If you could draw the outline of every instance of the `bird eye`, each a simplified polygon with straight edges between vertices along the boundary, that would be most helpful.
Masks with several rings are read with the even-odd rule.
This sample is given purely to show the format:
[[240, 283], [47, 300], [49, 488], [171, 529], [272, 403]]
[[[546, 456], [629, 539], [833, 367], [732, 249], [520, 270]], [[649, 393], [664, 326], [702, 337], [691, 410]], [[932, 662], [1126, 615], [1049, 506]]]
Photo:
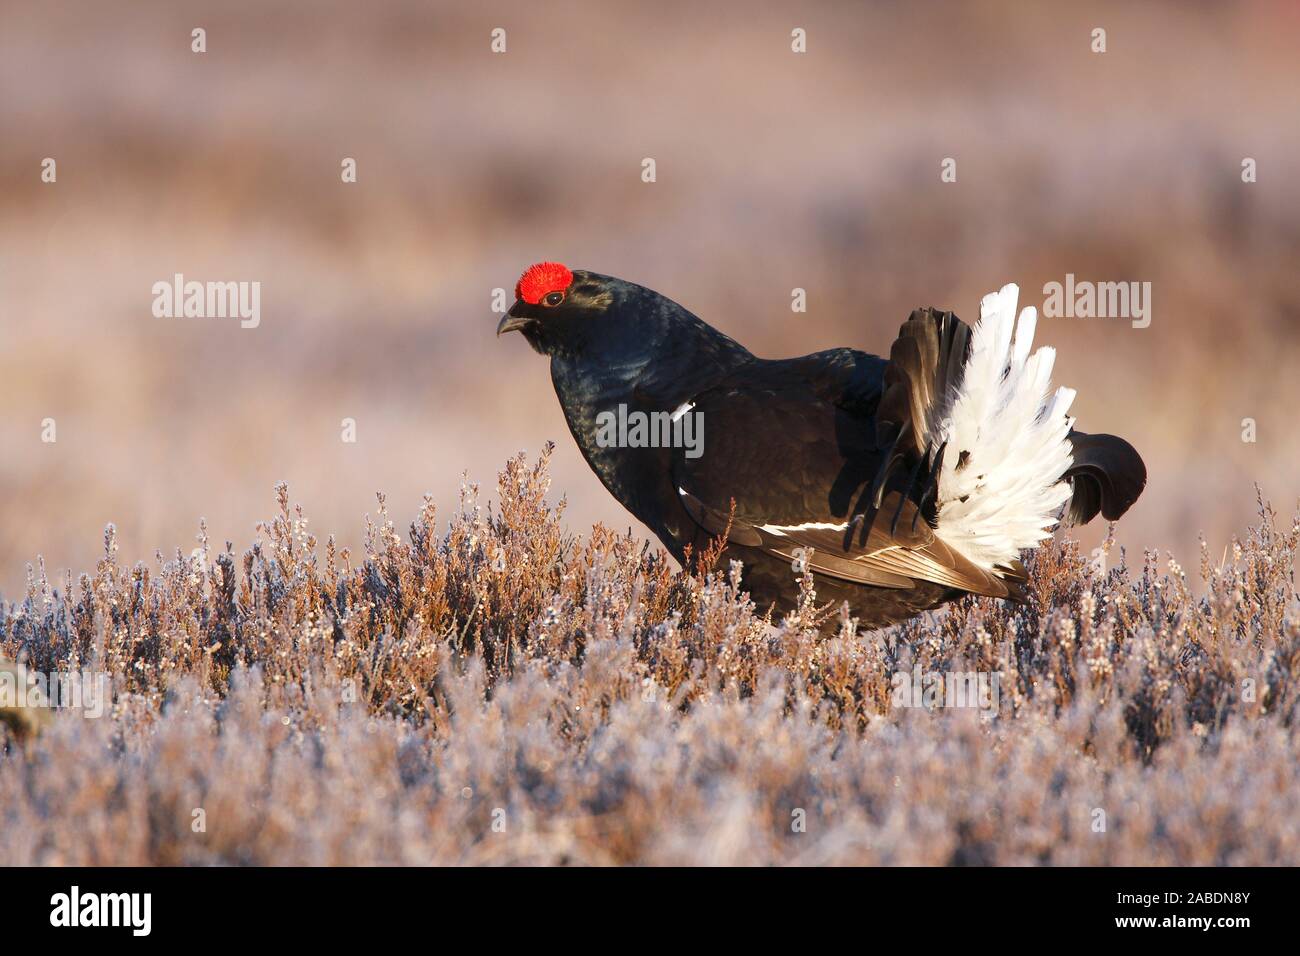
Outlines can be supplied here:
[[546, 295], [543, 301], [545, 305], [553, 307], [559, 305], [564, 299], [564, 293], [559, 291], [555, 291]]

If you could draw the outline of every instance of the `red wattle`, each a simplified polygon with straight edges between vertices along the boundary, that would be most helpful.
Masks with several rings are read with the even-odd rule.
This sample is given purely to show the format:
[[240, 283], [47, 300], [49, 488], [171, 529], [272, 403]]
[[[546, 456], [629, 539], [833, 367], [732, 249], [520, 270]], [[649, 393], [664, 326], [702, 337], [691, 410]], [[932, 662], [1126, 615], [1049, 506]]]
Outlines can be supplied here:
[[521, 276], [516, 286], [516, 297], [529, 304], [538, 304], [545, 295], [555, 291], [565, 291], [573, 280], [572, 272], [564, 265], [554, 262], [542, 262], [530, 266]]

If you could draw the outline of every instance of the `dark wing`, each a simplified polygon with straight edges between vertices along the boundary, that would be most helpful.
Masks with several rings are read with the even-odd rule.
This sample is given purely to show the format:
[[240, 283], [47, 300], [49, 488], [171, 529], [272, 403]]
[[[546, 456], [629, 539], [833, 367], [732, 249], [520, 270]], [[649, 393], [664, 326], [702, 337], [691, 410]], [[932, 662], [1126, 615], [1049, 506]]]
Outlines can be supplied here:
[[674, 479], [684, 508], [707, 533], [719, 536], [730, 524], [729, 541], [792, 561], [797, 549], [814, 549], [809, 562], [813, 571], [847, 581], [886, 588], [911, 588], [920, 580], [996, 597], [1018, 597], [1019, 584], [975, 565], [934, 536], [932, 525], [907, 489], [884, 487], [877, 508], [872, 485], [889, 451], [877, 444], [874, 397], [864, 385], [871, 377], [845, 363], [845, 349], [794, 360], [755, 363], [694, 398], [693, 412], [701, 414], [704, 427], [703, 452], [694, 460], [678, 449], [674, 458]]

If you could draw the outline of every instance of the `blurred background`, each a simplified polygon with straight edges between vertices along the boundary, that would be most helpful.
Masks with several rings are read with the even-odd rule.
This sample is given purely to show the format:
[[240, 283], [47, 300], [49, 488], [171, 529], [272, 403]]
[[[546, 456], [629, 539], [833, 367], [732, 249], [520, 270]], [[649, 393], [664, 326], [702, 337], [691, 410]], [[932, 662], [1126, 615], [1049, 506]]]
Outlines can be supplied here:
[[[546, 362], [516, 337], [495, 340], [491, 295], [540, 258], [620, 276], [662, 291], [765, 357], [844, 345], [884, 352], [911, 308], [934, 304], [974, 320], [981, 295], [1012, 280], [1041, 309], [1044, 283], [1066, 279], [1152, 282], [1152, 325], [1134, 330], [1126, 319], [1042, 319], [1038, 342], [1058, 347], [1057, 381], [1077, 388], [1079, 427], [1127, 436], [1148, 460], [1150, 486], [1118, 528], [1121, 544], [1172, 550], [1191, 571], [1202, 530], [1215, 557], [1253, 518], [1256, 482], [1287, 517], [1297, 501], [1300, 445], [1293, 419], [1300, 392], [1300, 11], [1296, 2], [1128, 4], [676, 3], [35, 2], [0, 0], [0, 593], [15, 599], [37, 554], [54, 570], [92, 570], [111, 520], [127, 562], [191, 548], [201, 515], [215, 540], [246, 548], [284, 478], [318, 534], [356, 545], [380, 489], [403, 530], [427, 490], [448, 514], [465, 470], [488, 489], [506, 456], [556, 439], [555, 483], [575, 532], [598, 520], [626, 528], [631, 521], [579, 459], [551, 389]], [[261, 327], [243, 330], [236, 319], [154, 319], [152, 284], [180, 272], [188, 279], [262, 282]], [[358, 183], [341, 183], [342, 158], [357, 159]], [[790, 312], [792, 288], [807, 289], [807, 313]], [[957, 159], [957, 183], [939, 181], [944, 157]], [[41, 183], [43, 158], [57, 159], [57, 184]], [[1258, 161], [1258, 183], [1242, 183], [1242, 158]], [[207, 30], [207, 53], [190, 52], [193, 28]], [[807, 30], [807, 53], [790, 52], [793, 28]], [[341, 442], [341, 419], [356, 419], [357, 443]], [[507, 53], [490, 52], [494, 27], [506, 29]], [[657, 183], [641, 182], [643, 158], [656, 159]], [[57, 421], [57, 442], [41, 442], [43, 419]], [[1091, 52], [1096, 27], [1106, 29], [1107, 53]], [[1256, 420], [1257, 442], [1242, 441], [1242, 419]]]

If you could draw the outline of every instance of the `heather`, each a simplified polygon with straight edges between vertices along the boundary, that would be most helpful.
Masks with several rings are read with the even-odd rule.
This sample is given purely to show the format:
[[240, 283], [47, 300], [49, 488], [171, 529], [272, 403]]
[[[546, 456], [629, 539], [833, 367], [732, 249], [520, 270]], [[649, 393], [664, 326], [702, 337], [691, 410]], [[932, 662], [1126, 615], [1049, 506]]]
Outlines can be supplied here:
[[[0, 765], [0, 862], [23, 864], [1294, 864], [1300, 861], [1300, 794], [1295, 723], [1300, 624], [1293, 569], [1300, 528], [1260, 500], [1257, 525], [1216, 554], [1203, 542], [1192, 582], [1169, 554], [1127, 555], [1109, 541], [1094, 555], [1063, 536], [1031, 557], [1031, 603], [1018, 607], [976, 598], [887, 631], [861, 632], [837, 608], [821, 606], [807, 577], [800, 611], [782, 619], [756, 613], [723, 549], [692, 557], [685, 571], [645, 541], [598, 526], [573, 536], [548, 477], [549, 452], [510, 459], [490, 494], [467, 482], [449, 520], [427, 499], [404, 528], [382, 495], [357, 554], [318, 538], [283, 484], [250, 546], [215, 543], [201, 524], [196, 547], [131, 565], [108, 528], [98, 566], [77, 578], [31, 569], [25, 594], [0, 604], [0, 656], [35, 672], [106, 672], [112, 695], [102, 718], [86, 719], [74, 709], [3, 713]], [[896, 673], [996, 673], [1001, 691], [996, 715], [971, 707], [897, 705]]]

